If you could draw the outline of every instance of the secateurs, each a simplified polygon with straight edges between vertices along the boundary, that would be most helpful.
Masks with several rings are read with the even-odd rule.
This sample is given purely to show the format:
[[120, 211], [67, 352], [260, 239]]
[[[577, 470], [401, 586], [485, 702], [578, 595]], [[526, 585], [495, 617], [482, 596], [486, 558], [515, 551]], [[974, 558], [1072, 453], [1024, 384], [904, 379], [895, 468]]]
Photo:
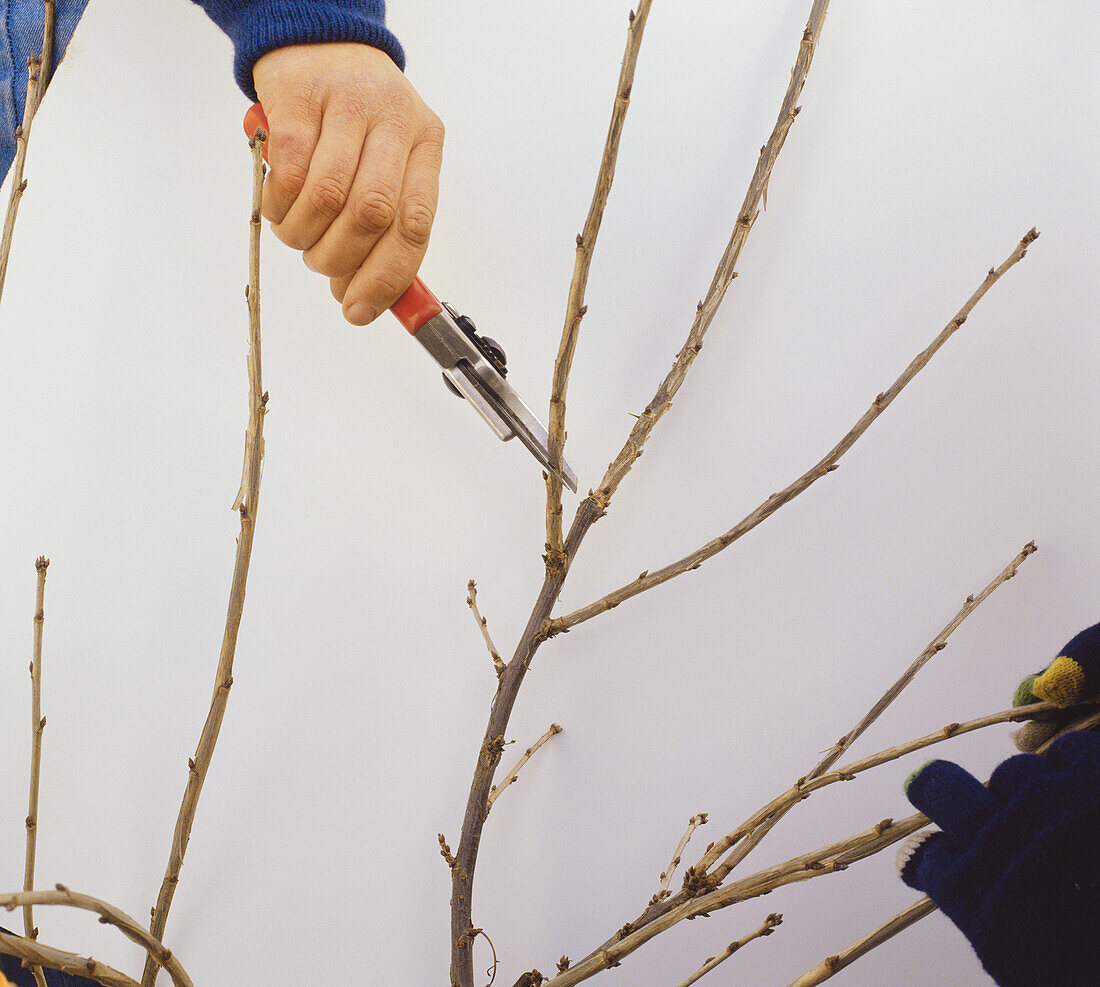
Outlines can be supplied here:
[[[420, 279], [416, 278], [400, 299], [391, 307], [391, 311], [411, 335], [420, 342], [440, 367], [448, 386], [472, 405], [500, 439], [505, 441], [518, 437], [544, 468], [554, 472], [571, 491], [577, 492], [577, 476], [564, 458], [559, 471], [550, 464], [548, 431], [505, 379], [507, 371], [505, 354], [497, 342], [478, 333], [473, 322], [446, 303], [440, 302]], [[269, 129], [261, 104], [255, 102], [245, 115], [244, 128], [250, 137], [258, 128]]]

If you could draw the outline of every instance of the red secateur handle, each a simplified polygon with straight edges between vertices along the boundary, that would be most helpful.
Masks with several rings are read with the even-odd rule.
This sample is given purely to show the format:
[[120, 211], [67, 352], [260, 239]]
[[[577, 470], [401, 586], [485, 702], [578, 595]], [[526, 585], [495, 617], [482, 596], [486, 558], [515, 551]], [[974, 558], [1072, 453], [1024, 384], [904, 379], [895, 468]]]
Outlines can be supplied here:
[[[393, 305], [390, 310], [411, 335], [415, 335], [420, 328], [431, 319], [442, 312], [442, 305], [420, 278], [416, 277], [402, 296]], [[244, 130], [249, 137], [253, 136], [258, 128], [270, 133], [267, 117], [260, 103], [256, 102], [247, 111], [244, 118]], [[266, 144], [263, 151], [264, 160], [267, 160]]]

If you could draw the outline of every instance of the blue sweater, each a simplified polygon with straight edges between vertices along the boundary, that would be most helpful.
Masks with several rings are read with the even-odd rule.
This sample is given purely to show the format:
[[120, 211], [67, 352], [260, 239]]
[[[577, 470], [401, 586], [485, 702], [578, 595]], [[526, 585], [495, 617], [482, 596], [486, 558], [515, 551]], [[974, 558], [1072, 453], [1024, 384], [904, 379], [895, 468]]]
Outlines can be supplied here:
[[[256, 100], [251, 67], [264, 53], [293, 43], [336, 41], [362, 42], [387, 52], [398, 66], [404, 69], [404, 53], [396, 38], [385, 26], [385, 0], [194, 0], [231, 39], [235, 53], [233, 70], [237, 84], [250, 100]], [[28, 57], [39, 54], [43, 35], [43, 0], [0, 0], [0, 182], [7, 174], [15, 154], [15, 131], [21, 122], [26, 95]], [[89, 0], [55, 0], [55, 64], [63, 55]]]

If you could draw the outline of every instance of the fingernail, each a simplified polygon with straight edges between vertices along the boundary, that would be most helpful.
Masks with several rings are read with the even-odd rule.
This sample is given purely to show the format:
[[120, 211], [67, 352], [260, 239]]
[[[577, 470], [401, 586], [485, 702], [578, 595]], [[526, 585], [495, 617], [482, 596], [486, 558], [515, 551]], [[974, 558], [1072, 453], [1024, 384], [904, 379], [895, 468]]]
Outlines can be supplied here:
[[349, 322], [358, 325], [365, 325], [374, 320], [379, 313], [371, 306], [364, 302], [357, 302], [350, 307], [346, 312], [346, 317]]

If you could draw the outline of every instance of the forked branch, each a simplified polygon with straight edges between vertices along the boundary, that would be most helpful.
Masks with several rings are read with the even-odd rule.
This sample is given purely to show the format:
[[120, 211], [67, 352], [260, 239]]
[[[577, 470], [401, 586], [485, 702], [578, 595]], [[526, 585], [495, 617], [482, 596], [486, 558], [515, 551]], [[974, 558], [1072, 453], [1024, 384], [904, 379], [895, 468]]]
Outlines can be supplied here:
[[[516, 648], [499, 682], [473, 774], [463, 820], [461, 836], [452, 871], [450, 980], [453, 987], [474, 987], [472, 944], [472, 896], [477, 857], [488, 809], [488, 799], [511, 712], [532, 658], [547, 635], [547, 621], [580, 545], [591, 526], [606, 513], [609, 498], [641, 450], [641, 445], [681, 384], [734, 274], [733, 267], [753, 222], [744, 220], [747, 215], [755, 221], [756, 207], [795, 115], [795, 103], [804, 83], [828, 5], [826, 0], [814, 0], [809, 21], [802, 37], [798, 57], [776, 126], [762, 152], [745, 201], [731, 240], [722, 257], [706, 300], [702, 303], [679, 359], [628, 439], [624, 449], [608, 468], [602, 487], [582, 500], [559, 554], [550, 546], [543, 584]], [[548, 496], [549, 513], [553, 513], [553, 497]]]
[[692, 571], [750, 531], [821, 478], [836, 469], [841, 458], [924, 367], [965, 321], [978, 302], [1005, 272], [1025, 257], [1028, 247], [1040, 234], [1033, 228], [1020, 241], [1002, 264], [989, 270], [983, 281], [933, 341], [915, 357], [890, 387], [878, 394], [867, 411], [832, 449], [821, 460], [783, 490], [770, 496], [730, 530], [683, 558], [659, 569], [645, 572], [634, 580], [589, 605], [547, 622], [546, 635], [552, 636], [617, 606], [624, 601], [686, 572]]
[[[732, 869], [760, 842], [787, 811], [819, 787], [853, 778], [859, 772], [920, 748], [969, 730], [1004, 722], [1025, 719], [1039, 711], [1038, 707], [1014, 708], [964, 724], [951, 724], [936, 733], [847, 766], [830, 775], [824, 774], [871, 723], [884, 711], [931, 656], [942, 650], [948, 637], [974, 609], [997, 588], [1006, 582], [1036, 549], [1030, 542], [979, 594], [968, 596], [963, 606], [901, 676], [842, 739], [835, 745], [809, 774], [800, 779], [789, 789], [759, 809], [734, 830], [708, 847], [702, 858], [686, 871], [683, 888], [670, 898], [652, 901], [639, 916], [627, 924], [626, 928], [641, 931], [687, 901], [721, 885]], [[612, 947], [622, 938], [617, 932], [585, 957], [589, 960]]]

